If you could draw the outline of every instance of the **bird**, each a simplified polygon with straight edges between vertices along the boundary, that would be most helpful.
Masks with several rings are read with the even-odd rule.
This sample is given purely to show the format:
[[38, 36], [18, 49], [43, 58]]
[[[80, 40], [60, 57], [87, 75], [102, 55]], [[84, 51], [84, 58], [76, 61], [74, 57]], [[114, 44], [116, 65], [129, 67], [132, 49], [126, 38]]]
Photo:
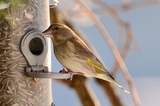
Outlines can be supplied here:
[[93, 52], [81, 38], [70, 28], [66, 25], [59, 23], [53, 23], [55, 24], [51, 24], [48, 29], [47, 29], [43, 32], [42, 33], [43, 36], [51, 38], [51, 39], [53, 43], [53, 47], [55, 56], [60, 63], [64, 66], [64, 71], [66, 70], [70, 70], [71, 74], [71, 76], [76, 75], [82, 75], [89, 78], [89, 77], [93, 77], [107, 81], [113, 83], [122, 89], [124, 92], [129, 93], [129, 91], [128, 91], [117, 82], [115, 80], [108, 71], [107, 71], [102, 63], [96, 56]]

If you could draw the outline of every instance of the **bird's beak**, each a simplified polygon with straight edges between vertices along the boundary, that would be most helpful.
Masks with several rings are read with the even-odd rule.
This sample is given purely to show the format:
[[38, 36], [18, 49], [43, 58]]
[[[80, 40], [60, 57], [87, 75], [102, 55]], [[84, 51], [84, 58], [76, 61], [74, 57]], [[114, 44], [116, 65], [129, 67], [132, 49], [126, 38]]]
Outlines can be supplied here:
[[47, 31], [46, 29], [43, 33], [42, 31], [43, 36], [48, 37], [52, 37], [52, 31], [47, 29]]

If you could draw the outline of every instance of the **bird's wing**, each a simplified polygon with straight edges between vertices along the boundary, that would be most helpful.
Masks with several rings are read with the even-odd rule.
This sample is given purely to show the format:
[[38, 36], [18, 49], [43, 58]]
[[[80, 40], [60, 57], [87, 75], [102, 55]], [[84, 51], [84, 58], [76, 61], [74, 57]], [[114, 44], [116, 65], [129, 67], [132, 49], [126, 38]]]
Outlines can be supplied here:
[[87, 63], [91, 65], [95, 69], [96, 73], [105, 73], [107, 72], [103, 65], [98, 59], [91, 51], [87, 45], [79, 38], [77, 39], [78, 38], [73, 38], [68, 40], [68, 44], [71, 45], [68, 47], [72, 47], [70, 49], [74, 52], [77, 57], [82, 59]]

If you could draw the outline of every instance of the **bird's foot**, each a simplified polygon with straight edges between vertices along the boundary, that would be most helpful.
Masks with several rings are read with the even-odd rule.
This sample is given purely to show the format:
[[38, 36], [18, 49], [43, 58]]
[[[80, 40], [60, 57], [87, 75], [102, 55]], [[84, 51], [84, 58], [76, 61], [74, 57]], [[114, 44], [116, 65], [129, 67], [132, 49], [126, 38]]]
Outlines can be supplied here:
[[64, 69], [60, 70], [60, 73], [69, 73], [69, 70], [65, 69], [67, 68], [62, 68]]
[[74, 72], [69, 70], [65, 68], [64, 67], [61, 71], [60, 69], [60, 73], [70, 73], [70, 77], [71, 78], [67, 79], [71, 81], [72, 80], [74, 75], [80, 75], [84, 76], [84, 74], [79, 72]]
[[84, 76], [84, 74], [79, 72], [70, 72], [71, 74], [69, 80], [71, 81], [72, 80], [74, 75], [80, 75]]

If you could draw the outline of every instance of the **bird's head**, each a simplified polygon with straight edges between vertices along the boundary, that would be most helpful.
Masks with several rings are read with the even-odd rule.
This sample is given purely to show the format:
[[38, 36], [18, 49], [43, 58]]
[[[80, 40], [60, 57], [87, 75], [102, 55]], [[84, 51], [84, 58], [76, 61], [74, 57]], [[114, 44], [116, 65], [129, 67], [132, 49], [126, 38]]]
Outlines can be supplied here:
[[73, 31], [67, 26], [63, 24], [57, 23], [53, 24], [48, 28], [48, 29], [43, 32], [43, 36], [48, 37], [50, 37], [52, 40], [54, 44], [55, 45], [65, 41], [69, 38], [72, 37]]

